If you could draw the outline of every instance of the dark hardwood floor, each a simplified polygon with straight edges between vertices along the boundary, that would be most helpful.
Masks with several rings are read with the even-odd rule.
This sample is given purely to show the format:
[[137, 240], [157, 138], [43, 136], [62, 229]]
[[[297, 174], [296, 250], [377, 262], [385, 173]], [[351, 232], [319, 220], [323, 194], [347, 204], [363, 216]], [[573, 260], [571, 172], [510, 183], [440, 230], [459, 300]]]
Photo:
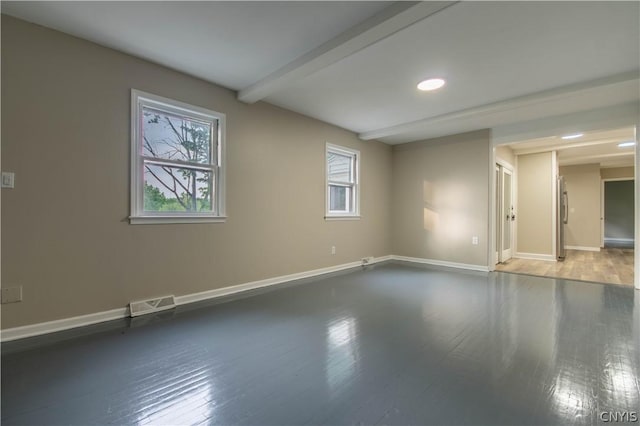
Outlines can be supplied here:
[[337, 274], [216, 304], [182, 307], [176, 311], [134, 321], [124, 321], [2, 344], [2, 425], [96, 424], [157, 425], [197, 424], [249, 425], [428, 424], [536, 424], [589, 425], [601, 423], [608, 413], [638, 413], [640, 406], [640, 292], [630, 288], [512, 274], [467, 272], [390, 263], [359, 270]]

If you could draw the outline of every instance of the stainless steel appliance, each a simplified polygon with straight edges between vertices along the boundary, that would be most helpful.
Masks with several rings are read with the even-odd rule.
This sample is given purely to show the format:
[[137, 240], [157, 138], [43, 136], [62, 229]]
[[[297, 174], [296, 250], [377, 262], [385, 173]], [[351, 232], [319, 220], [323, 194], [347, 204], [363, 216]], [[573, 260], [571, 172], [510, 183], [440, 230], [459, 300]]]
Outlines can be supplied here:
[[565, 259], [566, 254], [565, 245], [565, 226], [568, 222], [569, 207], [568, 206], [568, 196], [563, 176], [559, 176], [557, 180], [557, 235], [556, 239], [557, 249], [556, 251], [557, 255], [557, 260], [561, 261]]

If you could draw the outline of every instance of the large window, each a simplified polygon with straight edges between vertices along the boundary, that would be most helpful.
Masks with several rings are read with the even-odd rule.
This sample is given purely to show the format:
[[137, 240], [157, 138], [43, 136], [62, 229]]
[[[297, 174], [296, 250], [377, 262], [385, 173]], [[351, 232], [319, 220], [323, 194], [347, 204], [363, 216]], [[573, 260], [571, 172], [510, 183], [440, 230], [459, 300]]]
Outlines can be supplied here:
[[347, 219], [359, 217], [359, 169], [360, 155], [359, 151], [333, 145], [327, 143], [326, 148], [326, 174], [327, 178], [326, 193], [326, 219], [343, 218]]
[[130, 223], [169, 223], [216, 222], [224, 220], [224, 133], [225, 118], [224, 114], [138, 91], [132, 89], [132, 127], [131, 216]]

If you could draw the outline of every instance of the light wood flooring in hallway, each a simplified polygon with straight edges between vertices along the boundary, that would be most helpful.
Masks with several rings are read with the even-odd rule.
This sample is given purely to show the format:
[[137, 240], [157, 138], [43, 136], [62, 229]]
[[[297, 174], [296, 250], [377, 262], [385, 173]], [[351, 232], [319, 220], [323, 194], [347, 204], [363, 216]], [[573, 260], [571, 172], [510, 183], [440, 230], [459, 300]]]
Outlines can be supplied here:
[[496, 264], [496, 270], [506, 272], [520, 273], [541, 276], [582, 280], [612, 284], [633, 285], [633, 269], [634, 249], [606, 248], [598, 252], [571, 250], [567, 250], [566, 259], [561, 262], [512, 258], [504, 264]]

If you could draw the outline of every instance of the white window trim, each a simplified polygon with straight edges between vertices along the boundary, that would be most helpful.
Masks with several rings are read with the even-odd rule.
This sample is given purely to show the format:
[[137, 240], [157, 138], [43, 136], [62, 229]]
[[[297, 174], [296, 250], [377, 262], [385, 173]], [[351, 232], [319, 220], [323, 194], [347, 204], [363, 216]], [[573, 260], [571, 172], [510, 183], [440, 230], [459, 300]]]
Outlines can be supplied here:
[[[334, 220], [358, 220], [361, 218], [360, 213], [360, 172], [361, 156], [360, 151], [326, 142], [324, 161], [325, 163], [325, 220], [329, 221]], [[354, 182], [353, 186], [354, 196], [354, 211], [350, 213], [340, 212], [332, 212], [328, 210], [330, 205], [329, 198], [330, 194], [329, 189], [330, 182], [329, 179], [329, 167], [327, 159], [329, 152], [334, 152], [338, 154], [352, 156], [354, 157]]]
[[[214, 223], [225, 222], [225, 189], [226, 151], [225, 147], [226, 135], [226, 115], [222, 113], [141, 91], [136, 89], [131, 89], [131, 138], [130, 142], [131, 150], [130, 205], [129, 224], [157, 224]], [[139, 143], [139, 116], [141, 104], [159, 107], [168, 112], [183, 114], [208, 120], [214, 119], [218, 121], [218, 138], [216, 164], [212, 164], [216, 171], [214, 211], [210, 213], [188, 213], [180, 212], [172, 213], [162, 212], [156, 213], [144, 211], [143, 172], [143, 159], [140, 154]]]

